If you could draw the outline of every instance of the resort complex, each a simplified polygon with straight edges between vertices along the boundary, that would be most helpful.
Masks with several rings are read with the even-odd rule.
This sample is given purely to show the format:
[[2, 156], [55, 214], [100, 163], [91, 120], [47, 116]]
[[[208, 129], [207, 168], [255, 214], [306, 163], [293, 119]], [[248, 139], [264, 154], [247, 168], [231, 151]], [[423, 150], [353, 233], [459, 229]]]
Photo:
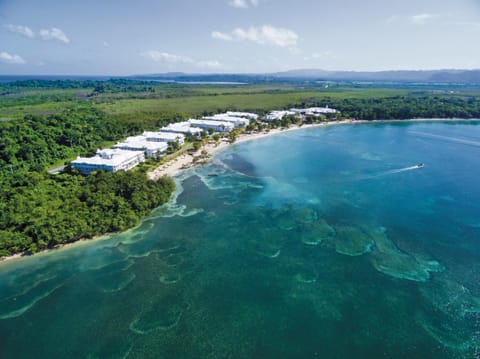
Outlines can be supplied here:
[[95, 156], [87, 158], [78, 158], [72, 162], [72, 166], [80, 171], [81, 173], [86, 174], [102, 169], [109, 172], [116, 172], [120, 170], [124, 170], [126, 171], [134, 167], [145, 160], [145, 156], [143, 151], [136, 151], [117, 149], [106, 149], [102, 150], [98, 150]]
[[201, 137], [202, 132], [226, 134], [237, 128], [245, 128], [252, 121], [262, 120], [266, 122], [281, 120], [287, 116], [291, 116], [303, 119], [307, 116], [318, 116], [337, 113], [336, 109], [332, 109], [328, 107], [314, 107], [302, 109], [296, 109], [273, 111], [262, 117], [254, 113], [229, 111], [209, 116], [204, 116], [200, 119], [191, 119], [187, 121], [169, 124], [158, 131], [145, 132], [141, 135], [129, 137], [122, 142], [115, 144], [112, 149], [98, 150], [94, 157], [79, 157], [71, 163], [72, 167], [84, 174], [88, 174], [94, 171], [101, 170], [112, 172], [131, 169], [148, 158], [161, 158], [167, 151], [170, 144], [175, 143], [179, 146], [183, 145], [187, 136], [194, 137]]

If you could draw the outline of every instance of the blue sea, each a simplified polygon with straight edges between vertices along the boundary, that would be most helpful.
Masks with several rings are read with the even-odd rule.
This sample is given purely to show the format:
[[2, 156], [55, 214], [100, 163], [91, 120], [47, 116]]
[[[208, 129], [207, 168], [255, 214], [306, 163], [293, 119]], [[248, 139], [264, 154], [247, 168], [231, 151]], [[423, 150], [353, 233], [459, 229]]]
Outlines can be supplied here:
[[55, 251], [0, 264], [0, 358], [416, 358], [480, 358], [480, 127], [477, 122], [426, 122], [326, 126], [287, 132], [253, 141], [240, 143], [217, 154], [209, 164], [184, 172], [177, 180], [177, 189], [171, 202], [158, 209], [135, 230]]

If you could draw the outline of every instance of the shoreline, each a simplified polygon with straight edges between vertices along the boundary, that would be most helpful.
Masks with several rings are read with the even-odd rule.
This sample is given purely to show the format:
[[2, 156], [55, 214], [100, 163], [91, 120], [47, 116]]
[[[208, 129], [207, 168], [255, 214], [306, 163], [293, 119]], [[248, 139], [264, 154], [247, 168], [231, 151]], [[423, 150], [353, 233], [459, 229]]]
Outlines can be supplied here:
[[[480, 122], [480, 119], [454, 119], [427, 118], [423, 119], [393, 120], [357, 120], [349, 119], [337, 121], [326, 121], [312, 124], [292, 125], [287, 128], [277, 128], [255, 133], [244, 133], [239, 136], [236, 141], [232, 143], [223, 141], [216, 143], [209, 143], [201, 148], [193, 154], [184, 154], [162, 165], [147, 173], [148, 178], [154, 180], [166, 175], [172, 177], [179, 176], [182, 172], [194, 167], [202, 165], [209, 162], [216, 153], [230, 146], [240, 143], [259, 139], [301, 129], [305, 129], [329, 126], [351, 124], [351, 125], [393, 123], [437, 122]], [[4, 257], [0, 257], [0, 265], [20, 259], [39, 255], [87, 243], [94, 241], [107, 239], [112, 235], [120, 233], [126, 233], [133, 230], [139, 226], [136, 226], [121, 232], [100, 234], [91, 238], [82, 238], [75, 241], [57, 245], [53, 248], [45, 249], [33, 254], [27, 254], [24, 252]], [[199, 156], [203, 150], [207, 151], [208, 156], [205, 160], [194, 162], [194, 157]]]
[[[209, 143], [205, 145], [193, 154], [185, 154], [173, 160], [158, 167], [147, 174], [148, 178], [155, 180], [166, 175], [172, 177], [176, 177], [186, 170], [206, 163], [210, 160], [212, 156], [221, 150], [233, 145], [240, 143], [276, 135], [287, 132], [303, 129], [335, 125], [348, 124], [363, 123], [363, 121], [345, 120], [339, 121], [327, 121], [319, 123], [296, 125], [292, 125], [287, 128], [277, 128], [266, 131], [251, 133], [241, 133], [234, 143], [223, 141], [216, 143]], [[194, 163], [194, 158], [200, 155], [202, 151], [206, 151], [208, 158], [205, 160]]]
[[[236, 141], [232, 143], [223, 141], [216, 143], [209, 143], [205, 145], [193, 154], [184, 154], [162, 165], [147, 173], [148, 179], [156, 180], [163, 176], [177, 177], [184, 171], [189, 169], [209, 162], [212, 156], [221, 150], [233, 145], [244, 142], [272, 136], [283, 133], [296, 130], [320, 127], [338, 125], [353, 124], [351, 125], [370, 124], [395, 123], [437, 122], [461, 122], [480, 121], [477, 119], [456, 119], [418, 118], [420, 119], [396, 120], [360, 120], [348, 119], [337, 121], [327, 121], [310, 124], [292, 125], [287, 128], [280, 128], [270, 129], [267, 133], [266, 131], [251, 133], [246, 133], [240, 134]], [[204, 160], [198, 162], [194, 162], [194, 157], [198, 157], [204, 149], [207, 153], [208, 157]]]

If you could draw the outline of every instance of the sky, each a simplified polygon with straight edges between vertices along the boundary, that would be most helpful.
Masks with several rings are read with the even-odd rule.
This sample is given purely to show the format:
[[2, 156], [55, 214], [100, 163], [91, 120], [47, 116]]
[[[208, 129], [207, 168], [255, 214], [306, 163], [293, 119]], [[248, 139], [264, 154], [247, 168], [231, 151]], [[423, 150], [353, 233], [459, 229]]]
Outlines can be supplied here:
[[7, 75], [19, 74], [124, 75], [172, 72], [207, 73], [260, 73], [302, 69], [347, 70], [362, 71], [444, 69], [480, 69], [480, 0], [268, 0], [0, 0], [0, 74]]

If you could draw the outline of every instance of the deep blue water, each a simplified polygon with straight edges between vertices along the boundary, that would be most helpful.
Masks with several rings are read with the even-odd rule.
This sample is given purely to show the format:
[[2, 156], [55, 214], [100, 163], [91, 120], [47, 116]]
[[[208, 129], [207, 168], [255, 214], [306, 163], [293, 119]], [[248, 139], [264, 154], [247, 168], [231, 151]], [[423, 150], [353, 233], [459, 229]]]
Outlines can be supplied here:
[[479, 358], [480, 342], [480, 125], [460, 123], [405, 123], [335, 126], [295, 131], [236, 145], [218, 154], [209, 165], [182, 174], [173, 202], [159, 209], [138, 228], [127, 233], [0, 265], [0, 358], [394, 358]]

